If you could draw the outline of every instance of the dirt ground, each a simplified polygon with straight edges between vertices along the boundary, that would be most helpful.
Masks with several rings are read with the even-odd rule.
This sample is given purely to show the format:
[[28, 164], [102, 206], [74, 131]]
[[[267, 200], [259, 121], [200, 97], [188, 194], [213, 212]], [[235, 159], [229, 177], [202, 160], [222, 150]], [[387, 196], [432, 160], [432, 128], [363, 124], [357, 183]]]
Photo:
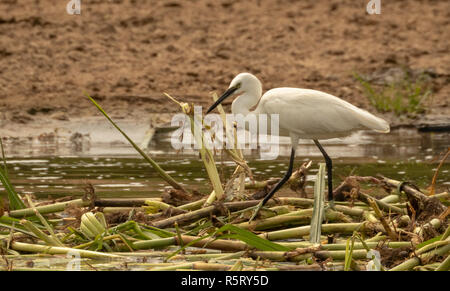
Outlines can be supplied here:
[[[449, 0], [397, 1], [381, 1], [382, 7], [381, 15], [370, 15], [366, 13], [367, 0], [309, 0], [305, 1], [285, 0], [250, 1], [217, 0], [81, 0], [81, 15], [69, 15], [66, 11], [67, 0], [0, 0], [0, 124], [16, 124], [19, 131], [31, 122], [45, 124], [47, 119], [60, 120], [98, 115], [97, 111], [82, 93], [87, 92], [96, 98], [114, 118], [140, 119], [153, 113], [170, 113], [180, 111], [161, 92], [167, 92], [184, 102], [194, 102], [205, 107], [211, 103], [211, 91], [222, 93], [236, 74], [245, 70], [260, 77], [265, 90], [275, 87], [289, 86], [316, 89], [331, 93], [375, 113], [352, 74], [356, 72], [367, 75], [384, 74], [392, 69], [405, 68], [415, 71], [427, 71], [432, 77], [434, 95], [427, 114], [450, 117], [450, 4]], [[393, 115], [384, 115], [393, 122]]]

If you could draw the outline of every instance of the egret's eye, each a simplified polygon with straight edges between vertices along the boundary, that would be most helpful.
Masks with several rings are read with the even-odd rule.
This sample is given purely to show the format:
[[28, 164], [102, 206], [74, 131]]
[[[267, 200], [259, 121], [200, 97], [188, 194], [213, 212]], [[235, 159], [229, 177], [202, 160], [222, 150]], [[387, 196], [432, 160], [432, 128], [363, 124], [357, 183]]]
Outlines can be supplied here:
[[240, 89], [239, 88], [241, 87], [241, 83], [238, 83], [236, 86], [236, 88]]

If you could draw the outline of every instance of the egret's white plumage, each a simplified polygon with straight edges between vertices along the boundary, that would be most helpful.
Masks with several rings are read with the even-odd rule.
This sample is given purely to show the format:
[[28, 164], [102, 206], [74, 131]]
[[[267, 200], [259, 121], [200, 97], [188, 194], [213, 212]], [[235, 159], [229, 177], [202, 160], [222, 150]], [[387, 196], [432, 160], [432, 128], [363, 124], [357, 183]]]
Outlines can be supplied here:
[[[250, 114], [279, 114], [279, 134], [283, 136], [288, 136], [306, 139], [327, 139], [346, 136], [357, 130], [370, 129], [385, 133], [389, 131], [389, 125], [386, 121], [371, 114], [335, 96], [316, 90], [293, 88], [277, 88], [269, 90], [261, 98], [262, 88], [260, 81], [254, 75], [247, 73], [241, 73], [234, 78], [230, 84], [230, 88], [240, 85], [240, 88], [234, 93], [241, 95], [233, 101], [232, 108], [232, 113], [245, 115]], [[250, 108], [257, 104], [258, 105], [254, 111], [250, 112]]]
[[[316, 90], [293, 88], [278, 88], [267, 91], [262, 97], [262, 86], [260, 81], [253, 75], [249, 73], [240, 73], [232, 80], [228, 89], [209, 109], [208, 113], [229, 96], [238, 95], [232, 104], [232, 113], [245, 115], [252, 114], [266, 114], [269, 120], [271, 114], [277, 114], [279, 118], [279, 135], [291, 137], [292, 148], [289, 166], [286, 174], [282, 179], [267, 195], [259, 205], [251, 220], [255, 217], [259, 210], [289, 178], [292, 172], [294, 158], [299, 139], [312, 139], [323, 155], [327, 164], [328, 184], [328, 200], [333, 201], [332, 184], [332, 162], [318, 140], [342, 137], [346, 136], [357, 130], [368, 129], [386, 133], [391, 129], [386, 121], [335, 96]], [[256, 105], [254, 112], [249, 110]], [[272, 123], [268, 122], [268, 126]]]

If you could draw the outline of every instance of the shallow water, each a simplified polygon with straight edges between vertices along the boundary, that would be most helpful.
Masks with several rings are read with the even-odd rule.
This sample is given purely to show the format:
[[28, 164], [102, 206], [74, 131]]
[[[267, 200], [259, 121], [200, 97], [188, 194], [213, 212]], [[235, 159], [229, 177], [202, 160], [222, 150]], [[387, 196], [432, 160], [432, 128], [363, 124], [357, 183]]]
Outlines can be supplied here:
[[[24, 194], [28, 193], [40, 198], [70, 196], [80, 196], [84, 194], [83, 188], [87, 182], [94, 184], [98, 197], [157, 197], [169, 187], [161, 180], [153, 169], [125, 143], [99, 144], [81, 144], [81, 148], [75, 148], [71, 145], [44, 143], [38, 144], [34, 143], [17, 145], [8, 141], [6, 144], [8, 173], [17, 191]], [[333, 159], [334, 165], [333, 181], [336, 186], [343, 177], [353, 174], [363, 176], [382, 174], [391, 178], [404, 181], [412, 181], [420, 187], [425, 188], [430, 184], [436, 168], [450, 143], [450, 133], [419, 133], [414, 130], [396, 130], [386, 135], [362, 133], [342, 140], [331, 140], [322, 144]], [[170, 175], [183, 184], [207, 194], [211, 189], [206, 172], [198, 155], [191, 151], [177, 152], [171, 148], [168, 134], [158, 136], [149, 146], [148, 152]], [[257, 151], [246, 150], [245, 155], [256, 179], [263, 180], [272, 177], [279, 177], [283, 175], [288, 163], [289, 145], [287, 140], [282, 140], [283, 144], [280, 148], [280, 156], [275, 160], [261, 160]], [[317, 163], [323, 161], [320, 153], [312, 142], [303, 141], [297, 149], [296, 166], [310, 159], [314, 162], [307, 179], [313, 180], [318, 167]], [[235, 167], [234, 163], [217, 154], [216, 161], [223, 182], [230, 176]], [[437, 181], [438, 190], [446, 190], [450, 185], [450, 165], [447, 161], [441, 169]], [[0, 195], [6, 195], [4, 189], [0, 187]], [[293, 195], [292, 191], [285, 189], [284, 193]], [[312, 182], [306, 189], [312, 191]], [[104, 154], [98, 154], [103, 147]]]

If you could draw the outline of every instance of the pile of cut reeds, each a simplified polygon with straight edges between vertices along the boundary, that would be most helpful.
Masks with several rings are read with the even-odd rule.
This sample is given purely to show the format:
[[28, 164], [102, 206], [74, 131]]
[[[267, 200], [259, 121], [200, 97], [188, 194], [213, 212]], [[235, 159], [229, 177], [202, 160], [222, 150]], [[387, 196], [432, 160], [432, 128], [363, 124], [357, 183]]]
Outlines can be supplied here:
[[[108, 116], [91, 97], [96, 106], [173, 189], [163, 198], [133, 199], [97, 199], [92, 185], [84, 198], [66, 201], [34, 201], [28, 196], [19, 197], [8, 178], [6, 164], [0, 168], [0, 179], [8, 194], [9, 208], [3, 209], [0, 218], [0, 234], [1, 268], [8, 270], [62, 270], [71, 269], [94, 270], [361, 270], [449, 270], [450, 264], [449, 192], [434, 194], [434, 178], [430, 191], [421, 191], [412, 184], [383, 177], [348, 176], [334, 191], [336, 201], [332, 207], [324, 201], [324, 164], [320, 165], [315, 187], [315, 198], [277, 197], [268, 201], [255, 220], [249, 221], [255, 207], [261, 200], [251, 198], [254, 192], [265, 194], [277, 181], [255, 181], [240, 149], [225, 150], [236, 165], [236, 170], [226, 183], [220, 181], [213, 154], [204, 144], [203, 129], [195, 139], [201, 145], [200, 152], [211, 181], [212, 192], [202, 197], [179, 184], [129, 138]], [[293, 188], [304, 187], [306, 172], [312, 163], [305, 163], [292, 176], [288, 184]], [[360, 189], [360, 184], [368, 184], [387, 192], [380, 200]], [[192, 105], [177, 102], [184, 112], [195, 122]]]

